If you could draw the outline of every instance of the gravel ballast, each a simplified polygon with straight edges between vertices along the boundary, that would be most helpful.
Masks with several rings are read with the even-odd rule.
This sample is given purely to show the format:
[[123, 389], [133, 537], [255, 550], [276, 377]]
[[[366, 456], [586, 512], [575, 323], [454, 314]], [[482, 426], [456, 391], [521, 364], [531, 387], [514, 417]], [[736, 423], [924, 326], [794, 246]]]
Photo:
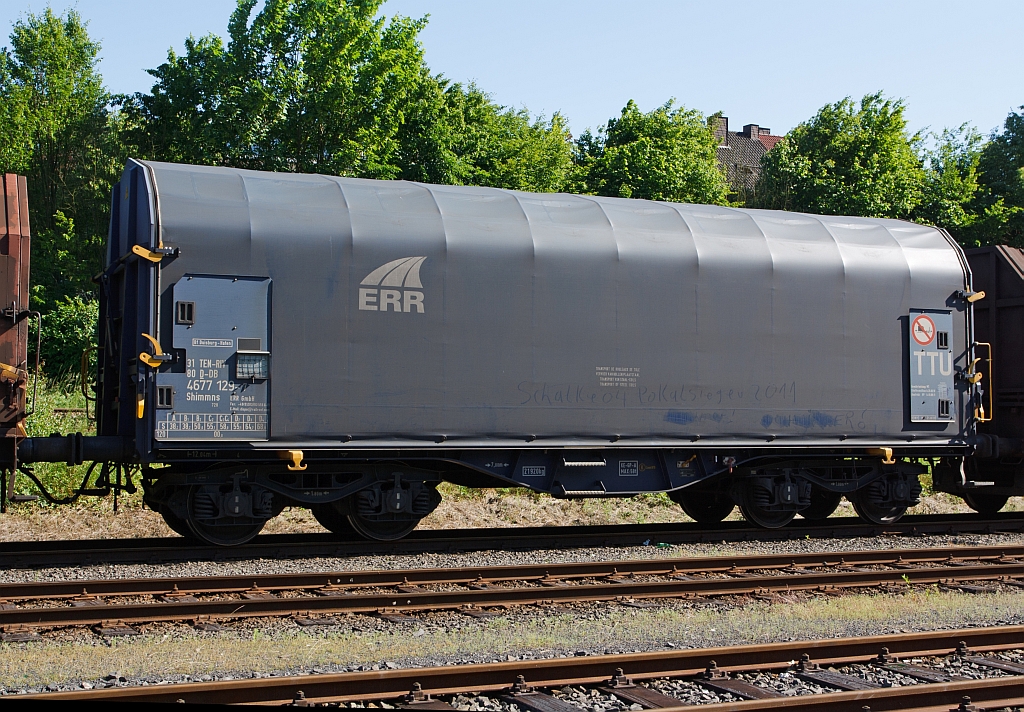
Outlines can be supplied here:
[[170, 578], [190, 576], [258, 575], [287, 573], [469, 567], [646, 559], [765, 555], [936, 547], [1024, 545], [1024, 533], [1001, 534], [886, 536], [837, 539], [833, 538], [661, 545], [656, 540], [645, 546], [523, 550], [498, 550], [457, 553], [434, 553], [276, 559], [254, 559], [137, 564], [92, 564], [67, 567], [9, 569], [0, 571], [0, 582], [51, 581], [137, 578]]

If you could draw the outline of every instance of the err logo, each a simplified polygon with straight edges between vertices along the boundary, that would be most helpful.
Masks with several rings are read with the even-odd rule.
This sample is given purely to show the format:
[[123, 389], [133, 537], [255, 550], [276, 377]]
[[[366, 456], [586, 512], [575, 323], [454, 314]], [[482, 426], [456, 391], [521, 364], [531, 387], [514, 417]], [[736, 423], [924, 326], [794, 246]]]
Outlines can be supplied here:
[[391, 261], [374, 270], [363, 279], [359, 291], [358, 309], [370, 311], [389, 311], [424, 314], [424, 295], [420, 278], [420, 268], [427, 256], [414, 256]]

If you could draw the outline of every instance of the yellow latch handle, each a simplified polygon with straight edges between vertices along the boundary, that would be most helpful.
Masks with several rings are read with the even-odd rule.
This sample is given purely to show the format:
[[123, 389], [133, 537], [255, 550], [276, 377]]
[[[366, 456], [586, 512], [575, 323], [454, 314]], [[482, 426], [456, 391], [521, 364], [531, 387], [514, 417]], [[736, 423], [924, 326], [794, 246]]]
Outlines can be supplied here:
[[979, 291], [967, 297], [967, 301], [970, 303], [973, 303], [982, 299], [985, 298], [986, 294], [984, 291]]
[[[153, 358], [146, 352], [141, 352], [139, 355], [139, 359], [148, 366], [152, 368], [159, 368], [161, 361]], [[142, 333], [141, 335], [150, 341], [153, 345], [155, 354], [154, 355], [158, 357], [163, 355], [161, 347], [159, 343], [155, 338], [148, 334]]]
[[893, 455], [893, 449], [889, 447], [882, 447], [884, 448], [869, 449], [868, 453], [875, 456], [881, 455], [883, 458], [882, 463], [888, 465], [895, 464], [896, 461]]
[[158, 263], [163, 259], [164, 255], [159, 252], [152, 251], [140, 245], [133, 245], [132, 252], [142, 258], [154, 263]]
[[142, 419], [144, 415], [145, 403], [145, 393], [139, 393], [137, 397], [137, 418]]
[[300, 450], [287, 450], [286, 454], [282, 454], [283, 457], [291, 461], [287, 468], [289, 471], [301, 471], [307, 469], [307, 465], [303, 464], [304, 453]]

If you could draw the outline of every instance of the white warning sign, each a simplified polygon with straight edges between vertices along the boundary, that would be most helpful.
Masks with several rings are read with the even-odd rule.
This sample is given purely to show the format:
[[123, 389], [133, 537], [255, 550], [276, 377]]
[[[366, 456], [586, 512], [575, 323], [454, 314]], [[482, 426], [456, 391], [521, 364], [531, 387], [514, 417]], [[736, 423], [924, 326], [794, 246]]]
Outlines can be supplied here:
[[934, 322], [928, 315], [920, 314], [913, 319], [911, 326], [911, 334], [915, 342], [922, 346], [926, 346], [932, 343], [936, 331]]
[[634, 388], [638, 386], [638, 379], [640, 375], [640, 367], [633, 367], [599, 366], [595, 368], [598, 381], [600, 387], [621, 387]]

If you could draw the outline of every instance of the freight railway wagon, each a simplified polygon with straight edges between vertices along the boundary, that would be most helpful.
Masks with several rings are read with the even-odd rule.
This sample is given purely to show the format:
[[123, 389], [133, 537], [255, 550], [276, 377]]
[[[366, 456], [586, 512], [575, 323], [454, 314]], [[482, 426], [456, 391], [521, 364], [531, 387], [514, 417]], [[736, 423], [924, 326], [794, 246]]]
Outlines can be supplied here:
[[37, 461], [96, 462], [86, 494], [144, 486], [145, 500], [179, 533], [224, 546], [247, 541], [286, 506], [308, 506], [323, 526], [340, 535], [392, 540], [408, 533], [439, 504], [442, 480], [472, 487], [521, 486], [562, 498], [613, 497], [665, 491], [697, 522], [717, 523], [738, 504], [747, 520], [766, 527], [828, 516], [846, 495], [863, 518], [891, 522], [918, 501], [923, 463], [932, 460], [939, 485], [988, 510], [1020, 490], [1012, 461], [996, 495], [981, 496], [997, 436], [983, 436], [989, 460], [963, 465], [978, 445], [977, 424], [992, 414], [982, 387], [990, 352], [974, 343], [972, 278], [963, 251], [941, 230], [901, 221], [822, 216], [607, 198], [353, 179], [130, 161], [113, 193], [106, 266], [101, 276], [95, 395], [96, 436], [8, 437], [4, 450], [11, 481]]

